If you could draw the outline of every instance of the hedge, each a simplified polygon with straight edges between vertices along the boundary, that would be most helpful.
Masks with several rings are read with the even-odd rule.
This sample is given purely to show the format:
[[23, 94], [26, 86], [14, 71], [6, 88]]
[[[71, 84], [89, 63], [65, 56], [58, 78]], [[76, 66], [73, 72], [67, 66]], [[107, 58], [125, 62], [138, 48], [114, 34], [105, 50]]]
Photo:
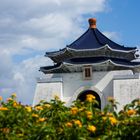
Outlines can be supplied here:
[[73, 104], [69, 107], [65, 106], [65, 103], [61, 101], [57, 96], [49, 102], [42, 101], [37, 105], [33, 107], [28, 105], [24, 105], [17, 101], [16, 94], [12, 94], [10, 98], [7, 99], [7, 101], [3, 101], [2, 97], [0, 97], [0, 140], [127, 140], [140, 140], [140, 99], [134, 99], [131, 103], [126, 105], [120, 112], [116, 112], [117, 103], [114, 99], [110, 97], [108, 99], [109, 103], [102, 111], [97, 107], [98, 103], [93, 95], [87, 95], [85, 103], [78, 100], [73, 102]]

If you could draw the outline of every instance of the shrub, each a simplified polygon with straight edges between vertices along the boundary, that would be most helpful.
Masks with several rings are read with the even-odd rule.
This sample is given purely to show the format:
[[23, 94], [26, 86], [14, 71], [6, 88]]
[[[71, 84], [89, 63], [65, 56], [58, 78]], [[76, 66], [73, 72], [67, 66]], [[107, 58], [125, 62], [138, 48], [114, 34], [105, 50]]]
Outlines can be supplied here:
[[16, 101], [16, 95], [14, 94], [9, 98], [5, 103], [0, 96], [0, 136], [1, 140], [92, 140], [90, 139], [99, 140], [106, 140], [110, 139], [119, 140], [132, 139], [136, 140], [140, 139], [140, 99], [136, 99], [129, 104], [124, 107], [124, 109], [117, 113], [115, 110], [116, 106], [115, 100], [109, 97], [109, 103], [103, 111], [95, 107], [98, 103], [92, 94], [87, 96], [87, 100], [85, 102], [75, 101], [70, 107], [66, 107], [62, 101], [57, 98], [49, 102], [41, 101], [37, 106], [33, 107], [27, 105], [23, 105], [19, 102]]

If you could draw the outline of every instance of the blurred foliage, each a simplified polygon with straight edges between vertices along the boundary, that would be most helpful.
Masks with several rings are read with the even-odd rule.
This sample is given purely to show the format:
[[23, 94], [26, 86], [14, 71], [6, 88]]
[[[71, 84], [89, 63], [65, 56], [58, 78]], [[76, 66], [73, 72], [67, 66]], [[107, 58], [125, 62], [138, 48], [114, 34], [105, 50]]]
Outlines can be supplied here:
[[109, 103], [102, 111], [94, 106], [98, 104], [98, 103], [93, 95], [88, 95], [85, 102], [81, 102], [78, 100], [74, 102], [70, 107], [66, 107], [62, 101], [57, 97], [49, 102], [42, 101], [37, 105], [33, 107], [26, 105], [21, 104], [21, 103], [16, 101], [16, 94], [12, 94], [10, 98], [9, 98], [4, 102], [1, 96], [0, 99], [0, 140], [93, 140], [91, 139], [98, 140], [140, 140], [140, 99], [137, 99], [126, 105], [120, 112], [116, 112], [116, 102], [113, 98], [109, 97], [108, 99]]

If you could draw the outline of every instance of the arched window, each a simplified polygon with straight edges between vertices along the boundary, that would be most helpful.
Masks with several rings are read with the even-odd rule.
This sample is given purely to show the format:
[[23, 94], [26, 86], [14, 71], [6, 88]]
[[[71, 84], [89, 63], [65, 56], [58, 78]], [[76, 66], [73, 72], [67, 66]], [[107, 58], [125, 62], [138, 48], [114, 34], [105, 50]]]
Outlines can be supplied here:
[[96, 107], [100, 109], [101, 109], [101, 100], [98, 94], [95, 92], [91, 90], [86, 90], [82, 92], [78, 95], [77, 99], [78, 99], [83, 102], [86, 100], [86, 95], [91, 94], [95, 96], [97, 101], [98, 101], [99, 105], [95, 106]]

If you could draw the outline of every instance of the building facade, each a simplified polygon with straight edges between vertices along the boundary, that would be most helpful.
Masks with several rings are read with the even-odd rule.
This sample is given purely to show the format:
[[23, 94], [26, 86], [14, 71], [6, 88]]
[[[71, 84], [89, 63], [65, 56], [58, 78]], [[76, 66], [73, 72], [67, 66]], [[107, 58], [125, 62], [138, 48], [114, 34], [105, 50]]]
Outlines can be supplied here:
[[99, 106], [102, 110], [107, 103], [107, 98], [110, 96], [115, 98], [120, 104], [117, 109], [121, 109], [125, 104], [130, 102], [134, 99], [140, 97], [140, 80], [139, 76], [140, 68], [140, 62], [135, 61], [138, 56], [136, 55], [137, 49], [136, 47], [125, 47], [116, 43], [109, 39], [98, 30], [96, 26], [96, 19], [92, 17], [89, 21], [89, 29], [81, 36], [75, 41], [61, 50], [53, 52], [46, 52], [46, 56], [53, 60], [54, 64], [53, 66], [45, 66], [40, 68], [40, 71], [44, 73], [44, 78], [37, 78], [37, 84], [34, 98], [33, 105], [38, 104], [40, 100], [44, 100], [48, 101], [52, 99], [55, 95], [59, 96], [62, 101], [66, 102], [66, 105], [70, 105], [73, 101], [79, 99], [84, 102], [87, 94], [93, 94], [99, 102]]

